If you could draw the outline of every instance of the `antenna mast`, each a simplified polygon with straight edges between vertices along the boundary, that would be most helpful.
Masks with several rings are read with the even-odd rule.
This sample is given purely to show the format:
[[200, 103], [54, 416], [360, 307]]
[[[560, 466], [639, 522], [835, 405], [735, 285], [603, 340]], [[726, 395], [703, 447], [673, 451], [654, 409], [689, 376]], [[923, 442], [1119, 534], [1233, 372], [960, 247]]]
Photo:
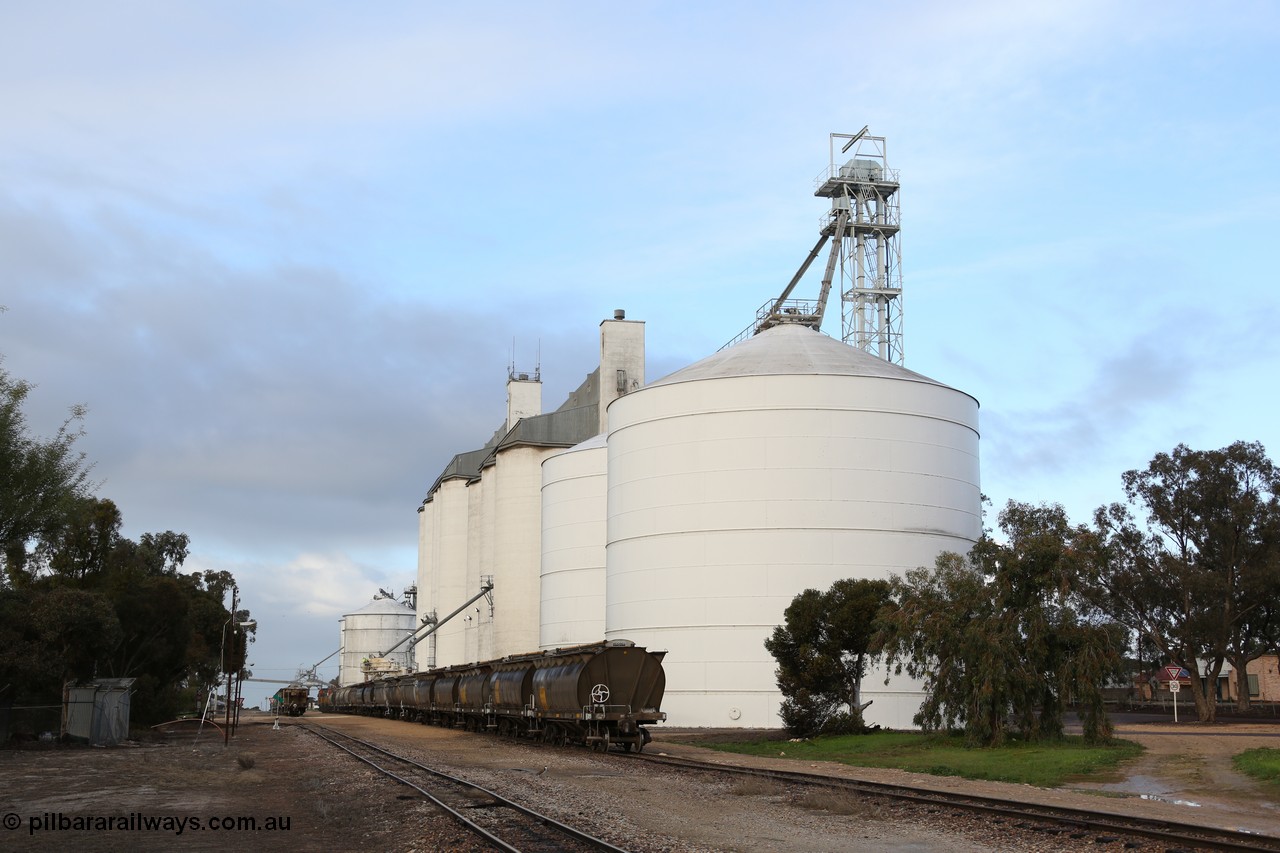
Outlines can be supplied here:
[[[885, 137], [870, 136], [865, 125], [857, 134], [829, 134], [829, 165], [815, 180], [815, 196], [831, 199], [831, 209], [820, 217], [819, 239], [779, 297], [758, 309], [756, 322], [726, 346], [783, 323], [798, 323], [819, 331], [838, 268], [842, 321], [842, 341], [892, 363], [903, 364], [900, 219], [898, 171], [888, 168]], [[790, 299], [793, 290], [827, 243], [831, 242], [818, 300]]]

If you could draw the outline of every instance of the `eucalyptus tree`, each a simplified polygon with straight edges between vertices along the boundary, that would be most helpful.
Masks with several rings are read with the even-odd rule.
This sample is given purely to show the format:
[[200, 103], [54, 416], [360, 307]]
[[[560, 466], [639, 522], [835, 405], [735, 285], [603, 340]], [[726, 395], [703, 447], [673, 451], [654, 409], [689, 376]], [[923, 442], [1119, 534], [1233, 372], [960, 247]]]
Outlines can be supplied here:
[[1197, 451], [1180, 444], [1170, 453], [1158, 453], [1144, 470], [1129, 470], [1122, 477], [1127, 503], [1099, 508], [1095, 514], [1087, 588], [1092, 601], [1126, 626], [1145, 635], [1170, 661], [1205, 679], [1193, 678], [1190, 687], [1199, 719], [1208, 722], [1217, 717], [1213, 690], [1227, 661], [1235, 669], [1241, 705], [1248, 706], [1247, 662], [1275, 646], [1275, 603], [1280, 594], [1280, 475], [1260, 443], [1239, 441], [1219, 450]]
[[89, 472], [91, 467], [75, 446], [82, 433], [81, 423], [85, 414], [84, 406], [73, 406], [68, 416], [52, 437], [44, 438], [31, 435], [23, 409], [33, 385], [14, 378], [0, 366], [0, 559], [4, 562], [5, 578], [12, 585], [21, 586], [30, 581], [32, 574], [28, 569], [29, 547], [56, 526], [75, 501], [90, 492]]
[[1013, 734], [1030, 741], [1061, 737], [1065, 707], [1072, 702], [1079, 706], [1086, 739], [1092, 742], [1107, 740], [1112, 730], [1103, 705], [1102, 687], [1120, 672], [1124, 633], [1089, 607], [1078, 595], [1079, 557], [1076, 542], [1082, 531], [1071, 526], [1062, 507], [1009, 502], [998, 518], [1004, 542], [985, 535], [966, 556], [944, 552], [931, 568], [919, 568], [896, 580], [892, 590], [898, 609], [884, 614], [880, 639], [890, 665], [924, 681], [926, 698], [914, 720], [926, 730], [963, 729], [969, 745], [997, 745]]

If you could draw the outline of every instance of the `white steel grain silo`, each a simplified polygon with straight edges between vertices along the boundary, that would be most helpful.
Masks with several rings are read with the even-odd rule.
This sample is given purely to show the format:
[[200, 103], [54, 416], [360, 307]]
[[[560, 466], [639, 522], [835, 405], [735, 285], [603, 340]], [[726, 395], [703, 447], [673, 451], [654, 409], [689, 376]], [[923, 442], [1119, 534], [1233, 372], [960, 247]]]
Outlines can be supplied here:
[[[627, 638], [651, 649], [666, 649], [667, 692], [664, 707], [674, 724], [698, 726], [777, 726], [780, 697], [774, 678], [775, 663], [762, 645], [794, 596], [807, 588], [825, 589], [840, 578], [883, 578], [932, 563], [940, 551], [966, 552], [981, 533], [977, 408], [973, 397], [800, 326], [782, 324], [613, 402], [609, 408], [606, 638]], [[918, 683], [873, 672], [863, 682], [867, 722], [908, 727], [922, 697]]]
[[366, 661], [383, 660], [376, 668], [413, 672], [413, 651], [409, 642], [402, 642], [414, 630], [415, 614], [413, 608], [389, 598], [378, 597], [361, 609], [343, 616], [341, 621], [342, 647], [339, 678], [342, 685], [356, 684], [365, 681], [370, 675], [364, 665]]
[[606, 436], [601, 434], [546, 459], [542, 465], [542, 511], [540, 645], [542, 649], [597, 642], [604, 636], [606, 492], [607, 476]]

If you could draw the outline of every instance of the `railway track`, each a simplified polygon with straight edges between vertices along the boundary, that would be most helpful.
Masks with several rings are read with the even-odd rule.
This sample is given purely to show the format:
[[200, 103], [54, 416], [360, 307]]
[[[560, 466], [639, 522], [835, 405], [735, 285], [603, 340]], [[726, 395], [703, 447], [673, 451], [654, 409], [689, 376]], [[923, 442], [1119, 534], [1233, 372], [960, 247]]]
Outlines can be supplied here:
[[620, 760], [641, 761], [680, 769], [767, 779], [788, 784], [803, 785], [872, 798], [887, 798], [933, 809], [943, 808], [958, 809], [989, 816], [993, 822], [1015, 829], [1102, 843], [1116, 840], [1138, 838], [1159, 842], [1165, 851], [1210, 850], [1217, 851], [1249, 851], [1253, 853], [1280, 853], [1280, 838], [1249, 833], [1061, 807], [858, 780], [853, 780], [787, 770], [745, 767], [649, 753], [616, 754]]
[[439, 771], [361, 739], [327, 728], [322, 731], [309, 724], [295, 724], [372, 767], [388, 777], [417, 791], [468, 829], [501, 850], [516, 853], [599, 851], [626, 853], [623, 849], [519, 804], [483, 787]]

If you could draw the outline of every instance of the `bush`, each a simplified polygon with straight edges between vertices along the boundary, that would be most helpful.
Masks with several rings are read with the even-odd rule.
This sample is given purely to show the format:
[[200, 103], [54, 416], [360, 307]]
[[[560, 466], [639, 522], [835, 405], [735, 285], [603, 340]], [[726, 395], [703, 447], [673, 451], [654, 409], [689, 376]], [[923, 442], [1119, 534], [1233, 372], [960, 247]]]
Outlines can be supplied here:
[[785, 726], [794, 737], [810, 737], [820, 735], [862, 734], [869, 730], [863, 720], [861, 713], [842, 707], [828, 697], [814, 694], [803, 689], [785, 699], [779, 712]]
[[808, 690], [800, 689], [793, 695], [785, 698], [780, 709], [780, 715], [785, 727], [795, 737], [809, 737], [821, 733], [826, 722], [837, 711], [834, 703], [826, 697], [815, 695]]
[[824, 735], [851, 735], [864, 734], [871, 730], [866, 725], [860, 712], [849, 710], [841, 710], [831, 715], [823, 724], [820, 733]]

